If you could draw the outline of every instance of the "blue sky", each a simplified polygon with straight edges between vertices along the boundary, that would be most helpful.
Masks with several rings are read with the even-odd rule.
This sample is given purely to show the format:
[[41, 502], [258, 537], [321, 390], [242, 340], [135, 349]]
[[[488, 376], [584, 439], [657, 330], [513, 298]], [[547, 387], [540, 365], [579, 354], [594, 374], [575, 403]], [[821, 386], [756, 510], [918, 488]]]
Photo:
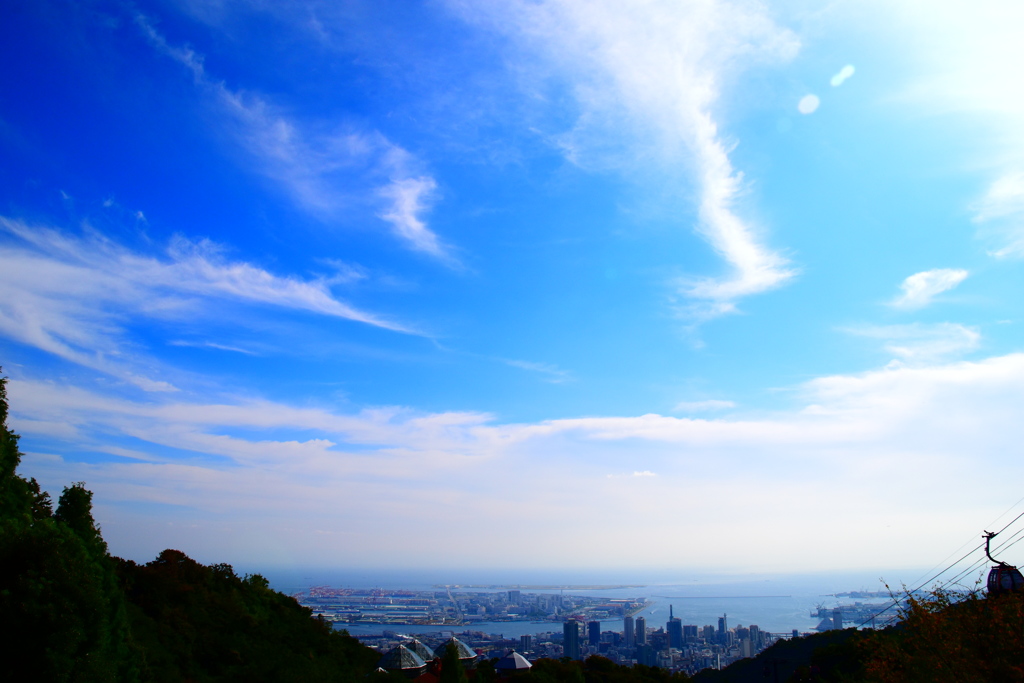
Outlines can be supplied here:
[[[25, 456], [22, 470], [52, 491], [79, 479], [96, 492], [97, 516], [114, 553], [142, 561], [175, 546], [201, 559], [253, 566], [402, 567], [412, 551], [422, 567], [630, 568], [708, 572], [907, 571], [937, 563], [1020, 500], [1024, 357], [1021, 347], [1024, 221], [1024, 99], [1016, 87], [1024, 9], [1011, 2], [834, 2], [374, 1], [269, 3], [256, 0], [62, 3], [15, 3], [0, 31], [0, 355]], [[526, 549], [513, 561], [496, 549], [508, 543]]]

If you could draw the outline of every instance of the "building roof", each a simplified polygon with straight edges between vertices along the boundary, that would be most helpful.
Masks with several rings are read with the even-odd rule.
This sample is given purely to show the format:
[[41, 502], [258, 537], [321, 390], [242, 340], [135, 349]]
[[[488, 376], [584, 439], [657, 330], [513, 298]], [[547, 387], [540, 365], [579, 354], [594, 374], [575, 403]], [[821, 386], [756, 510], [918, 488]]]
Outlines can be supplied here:
[[434, 652], [422, 642], [415, 638], [412, 638], [404, 643], [406, 647], [414, 652], [422, 658], [426, 662], [432, 661], [436, 656]]
[[434, 650], [435, 656], [440, 657], [444, 656], [448, 643], [454, 643], [458, 653], [459, 660], [475, 660], [477, 655], [475, 651], [453, 636], [447, 640], [444, 641]]
[[495, 663], [495, 669], [499, 671], [524, 671], [529, 669], [533, 666], [526, 658], [513, 649]]
[[390, 671], [400, 670], [419, 669], [425, 668], [426, 664], [422, 658], [413, 651], [403, 645], [399, 645], [386, 653], [378, 662], [378, 666], [386, 669]]

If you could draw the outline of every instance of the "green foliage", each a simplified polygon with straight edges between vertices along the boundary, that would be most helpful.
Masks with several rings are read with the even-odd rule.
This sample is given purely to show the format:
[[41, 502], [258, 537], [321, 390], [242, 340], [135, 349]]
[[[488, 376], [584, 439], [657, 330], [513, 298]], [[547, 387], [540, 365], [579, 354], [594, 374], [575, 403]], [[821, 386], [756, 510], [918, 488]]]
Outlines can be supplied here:
[[858, 644], [862, 635], [854, 628], [824, 632], [793, 639], [779, 641], [755, 657], [739, 660], [719, 671], [708, 669], [694, 675], [693, 681], [701, 683], [760, 683], [777, 680], [781, 682], [814, 681], [820, 683], [839, 683], [845, 681], [861, 681], [862, 656]]
[[311, 612], [289, 597], [269, 589], [266, 579], [258, 575], [238, 578], [229, 564], [204, 566], [176, 550], [166, 550], [145, 566], [122, 560], [118, 570], [130, 602], [133, 632], [146, 651], [146, 678], [155, 681], [320, 681], [353, 680], [373, 670], [378, 654], [347, 635], [333, 631], [329, 624], [311, 617]]
[[476, 666], [474, 680], [478, 683], [492, 683], [497, 680], [498, 676], [495, 667], [495, 663], [498, 659], [485, 659], [478, 662]]
[[122, 595], [103, 542], [91, 517], [91, 493], [78, 484], [65, 490], [56, 514], [51, 513], [50, 500], [35, 480], [26, 480], [15, 473], [22, 457], [17, 447], [18, 437], [7, 427], [6, 379], [0, 378], [0, 561], [0, 611], [6, 624], [15, 625], [6, 638], [0, 639], [0, 661], [7, 680], [88, 681], [131, 681], [137, 679]]
[[458, 647], [454, 643], [449, 641], [445, 649], [445, 653], [442, 658], [441, 662], [440, 683], [468, 683], [468, 678], [464, 667], [459, 657]]
[[[18, 624], [0, 644], [0, 656], [10, 671], [42, 676], [37, 680], [58, 681], [132, 680], [127, 671], [132, 668], [123, 653], [126, 631], [122, 604], [115, 580], [105, 559], [92, 556], [81, 540], [69, 529], [51, 520], [13, 529], [9, 525], [0, 536], [0, 612], [8, 624]], [[7, 680], [31, 680], [15, 675]]]
[[558, 660], [544, 658], [535, 662], [529, 676], [536, 683], [674, 683], [690, 680], [684, 673], [673, 674], [662, 668], [639, 665], [630, 667], [619, 665], [604, 657], [594, 655], [581, 662], [565, 658]]
[[69, 487], [65, 487], [59, 500], [57, 509], [53, 516], [55, 521], [65, 526], [78, 536], [94, 556], [102, 557], [107, 555], [107, 547], [92, 516], [92, 492], [86, 489], [83, 482], [78, 482]]
[[28, 523], [35, 519], [50, 517], [49, 495], [40, 492], [38, 484], [34, 479], [26, 480], [16, 475], [16, 471], [20, 463], [21, 454], [18, 448], [19, 436], [7, 426], [8, 410], [6, 387], [6, 378], [0, 376], [0, 520], [21, 520]]
[[379, 654], [319, 619], [289, 597], [271, 590], [267, 579], [257, 574], [238, 578], [229, 564], [204, 566], [171, 549], [144, 566], [111, 557], [92, 515], [92, 493], [80, 482], [65, 488], [54, 513], [48, 496], [36, 482], [16, 475], [21, 459], [17, 435], [7, 427], [6, 379], [0, 376], [0, 615], [7, 627], [0, 641], [0, 680], [87, 683], [150, 681], [355, 681], [372, 671]]
[[720, 671], [702, 671], [694, 677], [694, 681], [707, 682], [753, 683], [768, 680], [828, 683], [998, 683], [1024, 680], [1024, 593], [1013, 593], [997, 597], [986, 597], [978, 591], [954, 592], [939, 589], [923, 596], [907, 594], [899, 626], [876, 631], [841, 630], [777, 643], [754, 659], [742, 660]]
[[873, 634], [863, 642], [867, 680], [882, 683], [948, 682], [965, 683], [996, 681], [1024, 681], [1024, 594], [1018, 592], [996, 597], [985, 597], [977, 591], [962, 593], [938, 590], [923, 597], [908, 594], [901, 627]]

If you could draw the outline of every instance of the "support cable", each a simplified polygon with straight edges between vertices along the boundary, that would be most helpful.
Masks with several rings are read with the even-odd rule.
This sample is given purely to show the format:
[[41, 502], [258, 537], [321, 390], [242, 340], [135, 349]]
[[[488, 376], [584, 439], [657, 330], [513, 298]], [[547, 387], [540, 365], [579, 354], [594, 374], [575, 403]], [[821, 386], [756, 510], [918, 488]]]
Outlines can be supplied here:
[[[985, 543], [980, 543], [958, 559], [923, 582], [919, 580], [914, 582], [920, 585], [916, 588], [907, 592], [908, 595], [913, 595], [930, 583], [955, 567], [968, 557], [983, 547]], [[979, 561], [974, 562], [965, 569], [939, 586], [940, 589], [958, 580], [971, 572], [984, 566], [988, 560], [986, 556]], [[1024, 539], [1024, 528], [1022, 528], [1001, 543], [996, 550], [1008, 548]], [[858, 624], [859, 627], [880, 616], [899, 604], [898, 599], [894, 599], [885, 608]], [[1024, 510], [999, 530], [993, 536], [1000, 534], [1024, 516]], [[1005, 516], [1024, 500], [1023, 497], [993, 521], [997, 521]], [[967, 545], [968, 541], [946, 558], [951, 556]], [[926, 575], [936, 568], [932, 568]], [[944, 560], [935, 567], [941, 565]]]

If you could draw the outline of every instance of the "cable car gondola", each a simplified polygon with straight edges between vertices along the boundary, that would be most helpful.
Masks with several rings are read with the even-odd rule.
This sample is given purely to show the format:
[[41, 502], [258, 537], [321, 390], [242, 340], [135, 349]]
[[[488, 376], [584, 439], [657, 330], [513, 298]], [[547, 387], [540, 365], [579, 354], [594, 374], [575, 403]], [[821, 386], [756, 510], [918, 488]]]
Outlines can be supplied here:
[[986, 541], [985, 551], [988, 559], [994, 563], [988, 575], [987, 586], [989, 596], [996, 596], [1019, 590], [1024, 589], [1024, 575], [1015, 567], [1004, 562], [996, 560], [990, 555], [990, 540], [998, 534], [986, 531], [984, 537]]

